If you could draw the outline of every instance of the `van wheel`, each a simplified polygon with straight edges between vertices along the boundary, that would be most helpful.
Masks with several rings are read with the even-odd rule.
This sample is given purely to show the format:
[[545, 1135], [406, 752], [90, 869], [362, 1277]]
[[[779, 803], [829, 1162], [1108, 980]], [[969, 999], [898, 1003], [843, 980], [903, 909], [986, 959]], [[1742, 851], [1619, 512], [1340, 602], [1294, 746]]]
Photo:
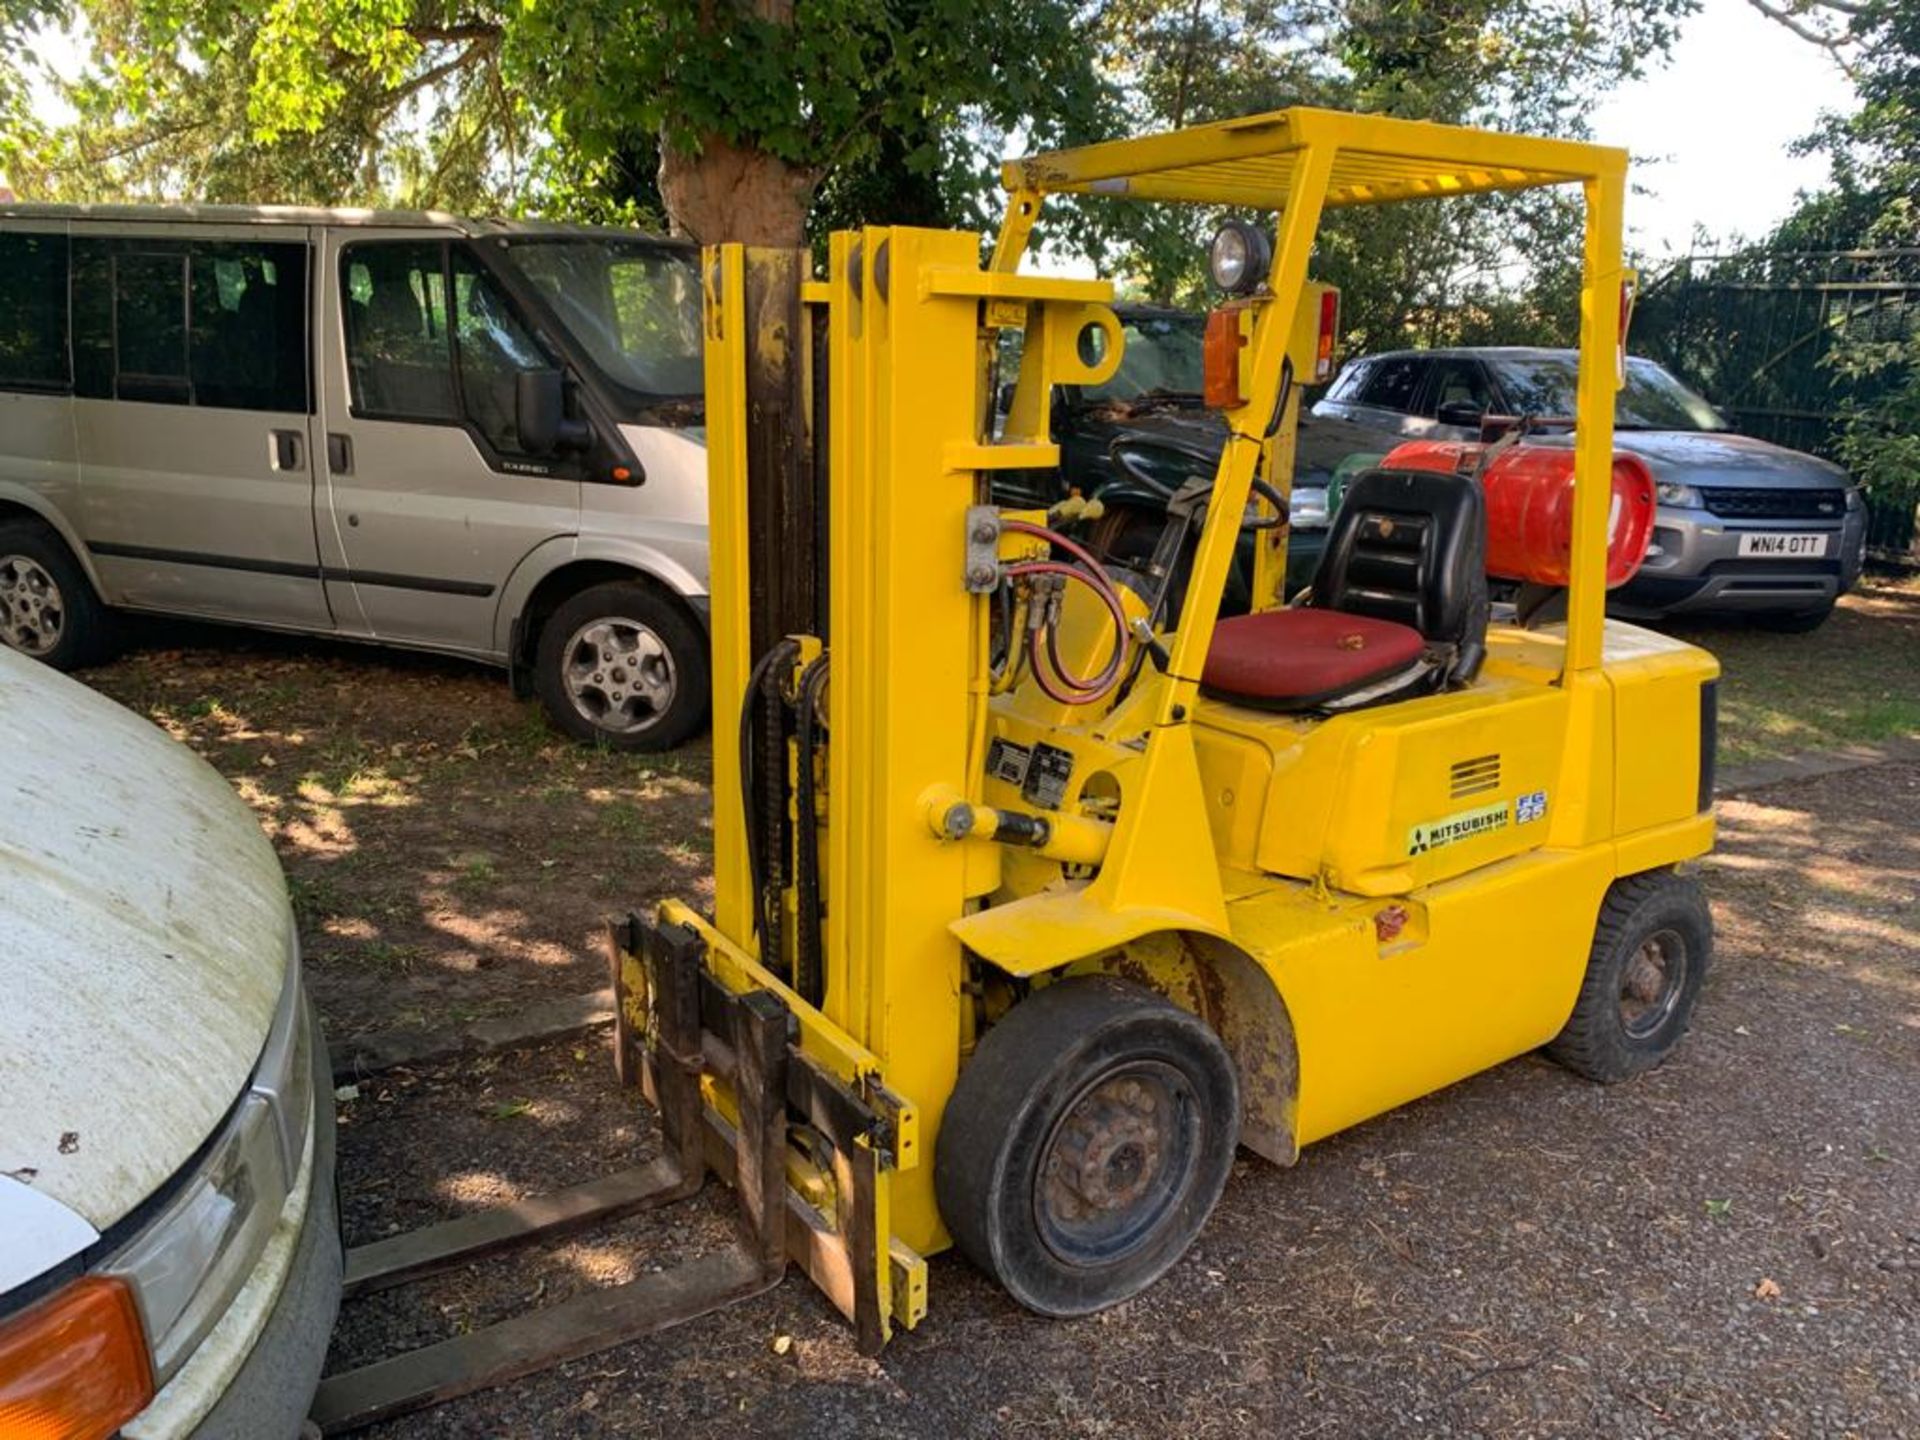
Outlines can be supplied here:
[[1549, 1056], [1572, 1071], [1600, 1083], [1615, 1083], [1651, 1069], [1665, 1059], [1688, 1028], [1712, 953], [1712, 916], [1697, 880], [1663, 871], [1629, 877], [1614, 882], [1602, 905], [1583, 986], [1564, 1030], [1546, 1048]]
[[1236, 1075], [1221, 1041], [1205, 1023], [1142, 987], [1102, 976], [1057, 981], [1021, 1002], [987, 1033], [959, 1078], [939, 1131], [934, 1180], [941, 1213], [960, 1250], [1028, 1309], [1053, 1317], [1089, 1314], [1138, 1294], [1174, 1264], [1196, 1237], [1222, 1192], [1238, 1142], [1239, 1110]]
[[669, 601], [639, 582], [615, 581], [590, 587], [562, 603], [544, 623], [536, 646], [535, 689], [550, 719], [571, 737], [629, 751], [661, 751], [688, 739], [705, 719], [709, 701], [709, 668], [704, 642], [695, 623]]
[[1760, 628], [1778, 633], [1801, 634], [1813, 632], [1825, 624], [1835, 608], [1834, 602], [1829, 601], [1814, 610], [1795, 612], [1760, 612], [1751, 616], [1752, 623]]
[[32, 519], [0, 520], [0, 643], [60, 670], [69, 672], [104, 660], [112, 649], [112, 618], [63, 540], [49, 526]]

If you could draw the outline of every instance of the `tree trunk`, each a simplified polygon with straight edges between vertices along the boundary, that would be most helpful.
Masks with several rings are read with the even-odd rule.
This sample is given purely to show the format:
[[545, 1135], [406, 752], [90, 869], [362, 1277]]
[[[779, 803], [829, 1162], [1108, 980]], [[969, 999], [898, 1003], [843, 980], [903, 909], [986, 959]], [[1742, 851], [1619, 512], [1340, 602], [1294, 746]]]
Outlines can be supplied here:
[[757, 245], [797, 248], [806, 246], [806, 220], [818, 178], [817, 172], [753, 149], [734, 145], [715, 134], [702, 137], [699, 153], [687, 154], [668, 142], [661, 145], [659, 176], [660, 193], [673, 233], [704, 243], [736, 241]]

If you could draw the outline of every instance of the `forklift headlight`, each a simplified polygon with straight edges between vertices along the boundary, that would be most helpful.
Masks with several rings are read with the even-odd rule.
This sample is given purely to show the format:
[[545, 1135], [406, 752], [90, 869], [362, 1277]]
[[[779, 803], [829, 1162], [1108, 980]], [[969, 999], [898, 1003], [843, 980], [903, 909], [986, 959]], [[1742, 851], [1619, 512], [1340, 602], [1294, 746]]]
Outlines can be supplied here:
[[1216, 233], [1211, 244], [1209, 256], [1209, 273], [1215, 285], [1229, 295], [1240, 296], [1252, 293], [1266, 278], [1271, 260], [1271, 245], [1265, 233], [1257, 227], [1244, 221], [1233, 220], [1225, 223]]

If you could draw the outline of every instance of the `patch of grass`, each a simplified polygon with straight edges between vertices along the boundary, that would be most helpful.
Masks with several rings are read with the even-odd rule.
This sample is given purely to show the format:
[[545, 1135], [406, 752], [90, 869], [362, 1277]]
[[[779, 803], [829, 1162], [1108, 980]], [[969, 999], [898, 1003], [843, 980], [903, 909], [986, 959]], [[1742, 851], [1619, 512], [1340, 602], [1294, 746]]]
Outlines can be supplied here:
[[355, 958], [368, 967], [403, 972], [410, 972], [424, 955], [420, 946], [382, 941], [375, 941], [358, 946], [352, 953]]
[[475, 893], [492, 887], [499, 880], [498, 869], [491, 857], [483, 855], [475, 855], [463, 859], [458, 865], [454, 882], [457, 888], [469, 893]]
[[341, 900], [339, 892], [327, 876], [289, 874], [287, 880], [289, 896], [298, 926], [303, 931], [310, 930], [326, 918], [340, 912]]
[[1720, 689], [1720, 759], [1728, 764], [1920, 735], [1920, 591], [1871, 581], [1843, 603], [1822, 629], [1807, 635], [1781, 635], [1734, 623], [1680, 630], [1681, 637], [1718, 655], [1724, 671]]
[[635, 842], [643, 839], [648, 828], [647, 820], [639, 806], [626, 801], [616, 801], [603, 807], [600, 817], [604, 828], [616, 839], [629, 842]]

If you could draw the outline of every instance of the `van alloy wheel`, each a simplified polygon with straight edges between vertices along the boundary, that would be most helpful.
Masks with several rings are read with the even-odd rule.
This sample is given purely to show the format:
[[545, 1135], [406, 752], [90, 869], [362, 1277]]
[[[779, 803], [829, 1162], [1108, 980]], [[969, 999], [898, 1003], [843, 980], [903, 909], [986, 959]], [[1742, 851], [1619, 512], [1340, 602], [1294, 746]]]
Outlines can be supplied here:
[[600, 730], [630, 735], [651, 727], [668, 711], [676, 695], [677, 677], [671, 653], [652, 628], [628, 618], [615, 616], [593, 620], [575, 630], [566, 644], [564, 676], [568, 695], [579, 714]]
[[59, 643], [66, 625], [66, 604], [56, 581], [35, 558], [16, 553], [0, 555], [0, 642], [31, 656], [47, 656]]

